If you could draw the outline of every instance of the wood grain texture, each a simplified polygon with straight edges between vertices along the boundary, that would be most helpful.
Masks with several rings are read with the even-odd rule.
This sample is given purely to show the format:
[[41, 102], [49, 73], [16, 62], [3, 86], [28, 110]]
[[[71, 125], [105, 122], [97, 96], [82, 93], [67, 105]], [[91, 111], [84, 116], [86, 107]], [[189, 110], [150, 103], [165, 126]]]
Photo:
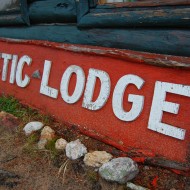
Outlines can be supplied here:
[[186, 57], [174, 56], [157, 54], [141, 52], [138, 51], [126, 50], [109, 48], [92, 46], [68, 44], [57, 43], [53, 42], [31, 40], [15, 39], [0, 38], [0, 41], [8, 43], [12, 43], [23, 44], [33, 45], [34, 44], [38, 46], [49, 47], [59, 50], [62, 50], [81, 54], [82, 53], [90, 55], [103, 56], [109, 57], [117, 59], [124, 60], [128, 62], [132, 62], [141, 64], [145, 64], [152, 65], [160, 67], [165, 67], [190, 69], [190, 61], [189, 57]]
[[116, 11], [101, 9], [102, 10], [92, 9], [91, 12], [86, 15], [82, 18], [78, 24], [78, 26], [83, 27], [92, 27], [90, 28], [99, 27], [103, 28], [108, 27], [139, 27], [143, 26], [144, 27], [148, 26], [155, 27], [153, 26], [168, 27], [183, 27], [187, 28], [190, 27], [190, 6], [188, 7], [182, 7], [168, 8], [144, 9], [145, 10], [139, 9], [134, 10], [126, 9], [120, 9]]
[[168, 0], [147, 0], [145, 1], [130, 2], [120, 3], [112, 3], [100, 5], [97, 6], [97, 8], [103, 8], [101, 7], [108, 8], [112, 8], [129, 7], [149, 7], [160, 6], [173, 5], [171, 6], [176, 5], [190, 5], [190, 1], [188, 0], [172, 0], [174, 1]]
[[78, 27], [85, 28], [104, 28], [109, 27], [109, 28], [132, 27], [172, 27], [174, 28], [179, 27], [183, 27], [185, 28], [190, 27], [190, 2], [186, 0], [166, 1], [161, 0], [157, 1], [147, 1], [137, 2], [137, 6], [128, 6], [131, 5], [135, 5], [136, 2], [130, 3], [120, 3], [112, 4], [98, 5], [98, 2], [95, 0], [81, 0], [78, 6], [83, 8], [83, 14], [78, 14]]
[[25, 27], [0, 27], [0, 36], [2, 37], [19, 39], [23, 39], [44, 40], [56, 42], [60, 42], [72, 44], [80, 44], [98, 46], [118, 48], [122, 49], [126, 49], [156, 53], [163, 54], [183, 56], [187, 56], [190, 57], [190, 30], [188, 29], [181, 30], [177, 29], [162, 29], [164, 30], [156, 29], [97, 29], [79, 30], [76, 26], [66, 25], [61, 26], [55, 25], [35, 25], [37, 26]]
[[89, 13], [82, 17], [78, 24], [79, 27], [93, 27], [91, 28], [98, 27], [104, 28], [109, 27], [144, 27], [155, 27], [153, 26], [160, 27], [186, 27], [184, 28], [190, 27], [190, 6], [182, 7], [178, 6], [180, 7], [173, 7], [151, 8], [140, 8], [132, 9], [128, 8], [108, 9], [91, 9], [90, 13]]
[[76, 8], [76, 4], [75, 0], [53, 0], [55, 1], [49, 0], [45, 0], [47, 1], [36, 1], [30, 4], [29, 10], [30, 14], [30, 19], [32, 23], [76, 23], [77, 19], [77, 15], [76, 17], [77, 12]]

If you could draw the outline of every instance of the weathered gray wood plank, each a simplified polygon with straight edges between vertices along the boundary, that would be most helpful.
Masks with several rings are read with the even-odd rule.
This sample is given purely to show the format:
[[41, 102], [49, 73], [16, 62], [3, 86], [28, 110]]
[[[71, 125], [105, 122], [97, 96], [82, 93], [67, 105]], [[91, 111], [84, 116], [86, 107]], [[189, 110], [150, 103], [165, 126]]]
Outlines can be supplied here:
[[[171, 0], [173, 1], [169, 0], [147, 0], [145, 1], [128, 2], [122, 3], [111, 3], [107, 4], [97, 5], [97, 8], [112, 8], [129, 7], [150, 7], [163, 6], [167, 6], [184, 5], [190, 5], [190, 1], [188, 0]], [[89, 0], [92, 1], [94, 0]]]
[[173, 7], [151, 8], [136, 8], [132, 9], [128, 8], [108, 9], [91, 9], [89, 13], [84, 16], [80, 20], [78, 24], [79, 27], [93, 27], [91, 28], [98, 27], [104, 28], [107, 27], [116, 27], [114, 28], [121, 27], [175, 27], [186, 27], [184, 28], [190, 27], [190, 6], [186, 6], [184, 7], [178, 6], [180, 7]]

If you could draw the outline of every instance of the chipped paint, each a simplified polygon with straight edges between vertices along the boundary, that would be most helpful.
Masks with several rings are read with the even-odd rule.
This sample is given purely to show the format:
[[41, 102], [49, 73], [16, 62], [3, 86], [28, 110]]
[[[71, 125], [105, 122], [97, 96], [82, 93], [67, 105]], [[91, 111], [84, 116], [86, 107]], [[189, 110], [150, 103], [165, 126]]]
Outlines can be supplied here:
[[18, 2], [18, 0], [0, 0], [0, 11], [5, 11], [3, 10], [10, 11], [14, 10], [14, 4]]
[[96, 48], [94, 46], [76, 45], [63, 44], [45, 41], [28, 40], [14, 39], [4, 38], [0, 38], [0, 41], [5, 41], [8, 43], [14, 42], [20, 44], [34, 44], [47, 47], [64, 50], [78, 53], [82, 53], [96, 55], [102, 55], [107, 57], [111, 57], [128, 61], [137, 63], [142, 64], [142, 63], [156, 66], [167, 67], [186, 68], [190, 68], [190, 62], [188, 57], [173, 56], [169, 55], [165, 55], [149, 53], [133, 51], [129, 50], [125, 50], [110, 48], [104, 48], [100, 47]]
[[33, 72], [32, 77], [34, 78], [41, 79], [41, 75], [39, 70], [37, 70]]

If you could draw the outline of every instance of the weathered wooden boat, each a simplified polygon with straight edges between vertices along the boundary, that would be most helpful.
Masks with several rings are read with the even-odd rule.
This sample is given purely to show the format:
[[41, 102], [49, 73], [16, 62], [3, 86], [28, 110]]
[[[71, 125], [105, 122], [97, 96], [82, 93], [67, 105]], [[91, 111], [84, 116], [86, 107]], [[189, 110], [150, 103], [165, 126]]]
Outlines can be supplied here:
[[188, 172], [190, 168], [190, 67], [190, 0], [184, 0], [148, 0], [132, 2], [123, 2], [107, 3], [103, 1], [99, 2], [95, 0], [82, 0], [78, 1], [72, 0], [14, 0], [4, 1], [0, 0], [0, 50], [1, 54], [0, 65], [1, 73], [0, 88], [1, 94], [13, 95], [24, 103], [39, 109], [53, 116], [59, 120], [71, 126], [76, 126], [84, 133], [114, 146], [122, 150], [129, 156], [140, 162], [148, 163], [183, 171]]

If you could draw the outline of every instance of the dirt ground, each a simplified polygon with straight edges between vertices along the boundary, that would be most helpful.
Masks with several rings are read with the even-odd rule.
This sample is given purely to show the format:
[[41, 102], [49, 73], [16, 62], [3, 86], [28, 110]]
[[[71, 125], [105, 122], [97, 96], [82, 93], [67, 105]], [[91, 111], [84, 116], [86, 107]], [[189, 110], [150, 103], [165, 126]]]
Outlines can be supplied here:
[[[100, 178], [96, 169], [85, 166], [82, 159], [76, 161], [72, 161], [67, 159], [64, 152], [57, 152], [54, 147], [54, 142], [49, 143], [46, 150], [38, 150], [36, 146], [40, 136], [40, 132], [34, 134], [29, 137], [25, 136], [22, 130], [24, 125], [21, 121], [18, 128], [11, 128], [4, 124], [0, 126], [0, 190], [12, 189], [17, 190], [92, 190], [123, 190], [130, 189], [123, 185], [119, 185], [115, 183], [109, 183]], [[149, 166], [139, 165], [140, 172], [135, 179], [130, 182], [150, 189], [167, 190], [190, 190], [190, 178], [176, 174], [166, 169]], [[57, 131], [57, 138], [61, 136], [68, 141], [79, 139], [86, 145], [89, 151], [100, 150], [108, 150], [109, 146], [105, 144], [81, 134], [74, 129], [66, 127], [56, 122], [51, 122], [52, 127]], [[65, 166], [63, 170], [60, 169], [64, 164]], [[115, 149], [115, 153], [119, 150]]]

